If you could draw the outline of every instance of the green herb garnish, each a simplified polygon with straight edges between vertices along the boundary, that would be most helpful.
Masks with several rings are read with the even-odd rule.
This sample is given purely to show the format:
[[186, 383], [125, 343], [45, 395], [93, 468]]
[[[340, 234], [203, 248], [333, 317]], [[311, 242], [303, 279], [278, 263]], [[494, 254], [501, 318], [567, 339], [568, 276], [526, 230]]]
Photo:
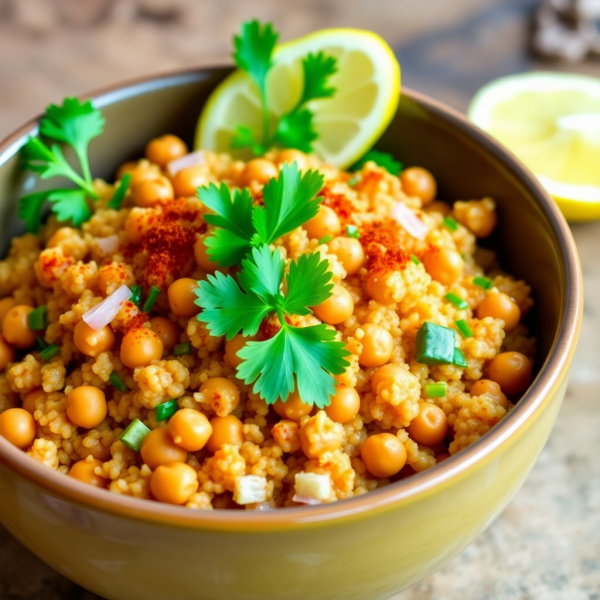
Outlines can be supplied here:
[[119, 210], [124, 199], [127, 191], [129, 187], [131, 180], [131, 174], [127, 172], [123, 177], [118, 187], [114, 193], [112, 197], [107, 204], [108, 208]]
[[[91, 217], [89, 201], [99, 199], [94, 188], [87, 153], [89, 142], [103, 132], [105, 121], [100, 111], [92, 106], [91, 101], [80, 102], [77, 98], [66, 98], [62, 106], [50, 105], [40, 123], [39, 134], [56, 143], [47, 146], [40, 138], [30, 137], [22, 148], [23, 168], [40, 174], [41, 179], [47, 179], [57, 176], [64, 177], [76, 185], [77, 189], [55, 189], [43, 192], [37, 192], [22, 197], [19, 201], [18, 216], [26, 221], [27, 231], [37, 233], [41, 224], [43, 206], [46, 201], [50, 202], [52, 210], [61, 222], [71, 220], [77, 227]], [[81, 171], [81, 175], [67, 162], [59, 143], [65, 143], [73, 149], [77, 157]]]
[[346, 225], [346, 235], [349, 237], [355, 238], [356, 239], [360, 239], [360, 234], [357, 226], [353, 225]]
[[30, 330], [34, 331], [38, 331], [45, 330], [47, 326], [47, 314], [48, 310], [46, 306], [39, 306], [28, 314], [28, 326]]
[[361, 175], [359, 174], [354, 174], [349, 180], [348, 178], [347, 184], [348, 186], [353, 187], [357, 185], [361, 180]]
[[475, 276], [473, 279], [473, 284], [474, 284], [486, 290], [488, 290], [492, 287], [493, 283], [492, 280], [488, 279], [489, 278], [479, 276]]
[[462, 320], [456, 320], [455, 323], [459, 331], [464, 338], [468, 337], [472, 337], [473, 333], [471, 329], [465, 320], [461, 319]]
[[445, 295], [445, 299], [458, 308], [462, 310], [468, 308], [468, 303], [464, 299], [460, 297], [456, 294], [452, 292], [450, 292]]
[[396, 160], [391, 154], [374, 150], [370, 150], [356, 163], [351, 168], [352, 171], [361, 170], [367, 162], [371, 161], [383, 168], [393, 175], [398, 176], [403, 167], [402, 163]]
[[453, 364], [464, 368], [468, 367], [465, 356], [464, 355], [461, 350], [457, 347], [454, 348]]
[[129, 424], [121, 436], [120, 440], [128, 447], [134, 451], [139, 452], [143, 441], [150, 432], [150, 429], [142, 422], [137, 417]]
[[438, 398], [445, 397], [447, 393], [447, 386], [445, 382], [439, 382], [432, 384], [427, 384], [425, 388], [426, 393], [428, 397], [434, 398]]
[[132, 293], [131, 298], [130, 296], [130, 301], [139, 307], [141, 301], [142, 287], [137, 285], [130, 288]]
[[319, 245], [328, 243], [330, 241], [333, 239], [333, 235], [327, 235], [317, 241]]
[[42, 351], [48, 347], [48, 345], [43, 338], [44, 337], [38, 336], [36, 338], [37, 345], [39, 350]]
[[179, 343], [174, 346], [173, 354], [175, 357], [192, 354], [192, 345], [189, 341], [187, 342]]
[[41, 350], [40, 354], [41, 358], [45, 361], [49, 360], [60, 352], [60, 349], [58, 345], [54, 343], [52, 343], [42, 350]]
[[422, 324], [417, 333], [416, 342], [416, 360], [421, 363], [430, 365], [449, 364], [453, 363], [456, 335], [454, 330], [427, 321]]
[[442, 225], [449, 230], [449, 231], [454, 232], [458, 229], [458, 222], [451, 217], [447, 216], [442, 220]]
[[157, 299], [160, 294], [160, 289], [156, 286], [152, 286], [149, 291], [146, 299], [143, 305], [142, 310], [143, 312], [148, 313], [152, 310]]
[[164, 421], [170, 418], [178, 409], [178, 399], [172, 399], [160, 404], [156, 408], [156, 413], [157, 421]]
[[411, 261], [415, 264], [417, 265], [421, 263], [421, 262], [416, 255], [412, 254], [411, 257]]
[[322, 53], [310, 53], [302, 60], [303, 78], [303, 86], [299, 99], [292, 109], [278, 117], [273, 127], [274, 116], [271, 111], [267, 89], [267, 77], [274, 65], [273, 54], [279, 35], [273, 28], [271, 23], [262, 24], [256, 20], [242, 23], [241, 33], [234, 37], [234, 60], [238, 67], [247, 72], [257, 86], [260, 94], [262, 118], [262, 125], [260, 132], [243, 125], [237, 126], [232, 142], [232, 148], [250, 148], [256, 156], [263, 154], [273, 145], [299, 149], [308, 153], [312, 151], [312, 143], [318, 136], [313, 122], [314, 114], [308, 107], [308, 103], [317, 99], [329, 98], [335, 93], [336, 89], [328, 85], [328, 80], [337, 70], [337, 59]]
[[114, 387], [118, 390], [124, 393], [129, 389], [120, 376], [116, 372], [112, 372], [109, 378], [109, 380]]

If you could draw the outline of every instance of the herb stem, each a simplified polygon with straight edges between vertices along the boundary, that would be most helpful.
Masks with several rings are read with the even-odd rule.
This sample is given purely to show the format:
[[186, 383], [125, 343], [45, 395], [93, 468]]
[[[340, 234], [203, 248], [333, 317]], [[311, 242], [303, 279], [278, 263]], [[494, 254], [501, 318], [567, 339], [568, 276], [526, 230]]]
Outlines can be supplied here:
[[266, 89], [266, 80], [264, 84], [261, 88], [261, 96], [263, 128], [262, 138], [262, 144], [263, 148], [268, 149], [270, 142], [270, 115], [268, 107]]

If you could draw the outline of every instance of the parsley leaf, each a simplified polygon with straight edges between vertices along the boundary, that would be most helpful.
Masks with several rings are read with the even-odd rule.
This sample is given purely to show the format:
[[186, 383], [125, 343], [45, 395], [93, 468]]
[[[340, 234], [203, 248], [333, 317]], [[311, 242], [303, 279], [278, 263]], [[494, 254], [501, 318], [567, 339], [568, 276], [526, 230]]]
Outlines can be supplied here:
[[312, 312], [306, 307], [317, 305], [324, 301], [329, 297], [332, 290], [331, 275], [327, 270], [328, 262], [320, 259], [320, 254], [312, 253], [308, 255], [302, 255], [297, 261], [290, 264], [287, 280], [286, 310], [293, 314], [306, 315]]
[[295, 148], [309, 154], [312, 150], [312, 144], [318, 137], [313, 124], [313, 113], [307, 109], [302, 109], [283, 116], [279, 120], [275, 134], [274, 141], [284, 147], [289, 148]]
[[48, 192], [37, 192], [21, 197], [18, 204], [18, 217], [26, 221], [26, 230], [30, 233], [38, 233], [41, 223], [43, 206], [48, 196]]
[[315, 54], [310, 52], [302, 61], [304, 80], [304, 86], [301, 98], [298, 105], [303, 105], [308, 102], [315, 99], [332, 97], [336, 92], [336, 88], [327, 85], [330, 77], [338, 71], [337, 59], [331, 56], [327, 56], [322, 51]]
[[70, 220], [77, 226], [79, 226], [90, 218], [92, 214], [89, 205], [86, 191], [78, 189], [61, 189], [49, 192], [47, 198], [52, 205], [52, 210], [57, 216], [58, 220], [62, 222]]
[[279, 251], [271, 252], [268, 246], [262, 245], [252, 250], [252, 260], [247, 259], [242, 261], [242, 270], [238, 276], [238, 280], [243, 289], [247, 291], [251, 291], [259, 296], [273, 309], [277, 306], [277, 299], [280, 295], [280, 288], [285, 267], [285, 263]]
[[350, 169], [354, 171], [362, 169], [366, 162], [371, 161], [387, 170], [392, 175], [398, 176], [403, 167], [402, 163], [396, 160], [391, 154], [382, 152], [375, 150], [370, 150], [356, 163]]

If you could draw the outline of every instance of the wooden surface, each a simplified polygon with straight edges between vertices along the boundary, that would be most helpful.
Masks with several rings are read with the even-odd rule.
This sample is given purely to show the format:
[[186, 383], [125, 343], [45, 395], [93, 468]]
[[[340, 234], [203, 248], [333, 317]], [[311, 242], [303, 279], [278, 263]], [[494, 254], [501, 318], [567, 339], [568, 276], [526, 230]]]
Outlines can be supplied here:
[[[577, 65], [539, 65], [527, 53], [528, 18], [535, 0], [305, 0], [295, 3], [272, 0], [169, 0], [0, 0], [0, 138], [52, 102], [131, 77], [185, 66], [229, 60], [232, 35], [241, 20], [252, 17], [273, 20], [286, 40], [320, 27], [347, 26], [370, 28], [385, 37], [396, 51], [402, 65], [403, 84], [429, 94], [463, 111], [475, 91], [489, 80], [502, 75], [535, 68], [580, 71], [600, 76], [600, 62]], [[442, 570], [394, 600], [599, 600], [600, 591], [600, 405], [597, 399], [600, 380], [600, 340], [594, 333], [600, 330], [600, 223], [573, 227], [580, 252], [586, 285], [585, 322], [565, 404], [549, 442], [523, 488], [502, 515], [480, 539]], [[99, 598], [53, 572], [0, 528], [0, 600], [93, 600]]]

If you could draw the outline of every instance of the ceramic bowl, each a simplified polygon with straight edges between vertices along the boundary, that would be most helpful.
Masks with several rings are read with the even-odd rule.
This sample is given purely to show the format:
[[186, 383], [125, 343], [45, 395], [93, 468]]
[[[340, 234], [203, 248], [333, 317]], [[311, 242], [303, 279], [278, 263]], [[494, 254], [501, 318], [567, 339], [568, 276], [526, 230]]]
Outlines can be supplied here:
[[[418, 582], [455, 557], [493, 522], [523, 483], [547, 439], [562, 402], [582, 316], [581, 276], [573, 238], [559, 211], [532, 176], [515, 158], [456, 112], [409, 90], [404, 90], [396, 117], [377, 146], [410, 165], [419, 164], [435, 173], [441, 199], [493, 198], [498, 202], [500, 225], [493, 241], [507, 270], [530, 283], [534, 292], [533, 328], [538, 340], [537, 378], [513, 411], [478, 442], [434, 468], [374, 492], [329, 505], [264, 512], [194, 511], [108, 493], [47, 469], [0, 438], [0, 519], [10, 532], [54, 569], [107, 599], [144, 600], [382, 599]], [[231, 70], [224, 68], [192, 70], [128, 83], [91, 95], [107, 117], [106, 133], [91, 145], [92, 172], [111, 179], [118, 164], [140, 155], [147, 140], [169, 131], [191, 142], [198, 113], [211, 90]], [[33, 182], [18, 169], [18, 151], [28, 135], [37, 133], [34, 119], [0, 144], [0, 239], [5, 251], [10, 237], [19, 231], [15, 201]]]

